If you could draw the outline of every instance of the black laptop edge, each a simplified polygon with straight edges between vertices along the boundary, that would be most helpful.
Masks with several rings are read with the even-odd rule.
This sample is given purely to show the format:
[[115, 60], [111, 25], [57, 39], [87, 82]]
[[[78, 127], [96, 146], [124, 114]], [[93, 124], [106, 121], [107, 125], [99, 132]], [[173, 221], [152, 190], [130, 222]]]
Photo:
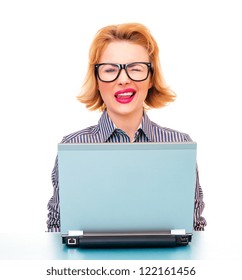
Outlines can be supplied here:
[[133, 232], [92, 232], [74, 231], [70, 233], [66, 234], [62, 234], [62, 243], [69, 247], [92, 248], [134, 248], [157, 247], [166, 247], [187, 246], [192, 239], [192, 233], [186, 233], [180, 230], [178, 231], [171, 231]]

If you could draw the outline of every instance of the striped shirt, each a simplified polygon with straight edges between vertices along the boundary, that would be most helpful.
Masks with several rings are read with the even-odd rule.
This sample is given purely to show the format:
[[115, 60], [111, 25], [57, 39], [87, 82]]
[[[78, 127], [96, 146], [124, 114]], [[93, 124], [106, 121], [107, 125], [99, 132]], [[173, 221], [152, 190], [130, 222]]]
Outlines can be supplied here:
[[[113, 142], [117, 143], [130, 142], [130, 138], [125, 132], [120, 129], [116, 128], [105, 110], [99, 120], [98, 124], [76, 132], [64, 137], [61, 143], [96, 143]], [[151, 121], [146, 113], [144, 111], [142, 121], [139, 128], [135, 133], [134, 142], [190, 142], [192, 141], [189, 135], [177, 131], [162, 127]], [[56, 158], [55, 165], [52, 173], [53, 195], [48, 203], [48, 214], [47, 227], [49, 232], [56, 232], [60, 231], [60, 215], [59, 194], [58, 171], [58, 158]], [[202, 189], [199, 183], [198, 168], [197, 170], [197, 175], [195, 192], [194, 213], [194, 230], [203, 230], [206, 225], [206, 220], [201, 216], [204, 208], [203, 195]]]

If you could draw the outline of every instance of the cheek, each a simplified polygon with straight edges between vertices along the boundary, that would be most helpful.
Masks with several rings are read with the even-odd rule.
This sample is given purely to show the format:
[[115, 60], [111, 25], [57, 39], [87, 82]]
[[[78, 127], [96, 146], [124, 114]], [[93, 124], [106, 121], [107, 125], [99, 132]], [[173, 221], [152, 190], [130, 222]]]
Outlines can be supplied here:
[[143, 85], [140, 87], [140, 91], [144, 93], [145, 94], [147, 94], [149, 89], [152, 87], [152, 82], [150, 81], [145, 81]]
[[99, 94], [100, 94], [102, 99], [104, 102], [105, 103], [107, 102], [110, 96], [110, 93], [112, 93], [110, 86], [108, 83], [98, 83]]
[[110, 87], [109, 83], [104, 83], [99, 81], [98, 84], [98, 88], [101, 95], [106, 94], [108, 93], [106, 92], [110, 92]]

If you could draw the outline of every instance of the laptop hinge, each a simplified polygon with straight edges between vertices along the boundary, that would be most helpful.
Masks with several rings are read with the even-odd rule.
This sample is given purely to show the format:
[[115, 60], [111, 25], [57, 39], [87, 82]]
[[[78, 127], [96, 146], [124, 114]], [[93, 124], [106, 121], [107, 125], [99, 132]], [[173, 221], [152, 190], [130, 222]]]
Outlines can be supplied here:
[[184, 229], [173, 229], [172, 231], [171, 229], [171, 234], [174, 235], [182, 235], [186, 234], [186, 230]]

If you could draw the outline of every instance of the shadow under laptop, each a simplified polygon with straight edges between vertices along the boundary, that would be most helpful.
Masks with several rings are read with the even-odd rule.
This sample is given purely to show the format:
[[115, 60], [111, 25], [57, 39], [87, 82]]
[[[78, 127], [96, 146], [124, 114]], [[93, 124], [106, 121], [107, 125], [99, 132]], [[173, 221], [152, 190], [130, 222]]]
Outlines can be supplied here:
[[192, 251], [190, 247], [191, 246], [181, 247], [153, 248], [131, 248], [99, 249], [68, 248], [63, 246], [63, 252], [68, 258], [73, 260], [77, 259], [90, 260], [174, 260], [174, 255], [176, 260], [191, 260]]

